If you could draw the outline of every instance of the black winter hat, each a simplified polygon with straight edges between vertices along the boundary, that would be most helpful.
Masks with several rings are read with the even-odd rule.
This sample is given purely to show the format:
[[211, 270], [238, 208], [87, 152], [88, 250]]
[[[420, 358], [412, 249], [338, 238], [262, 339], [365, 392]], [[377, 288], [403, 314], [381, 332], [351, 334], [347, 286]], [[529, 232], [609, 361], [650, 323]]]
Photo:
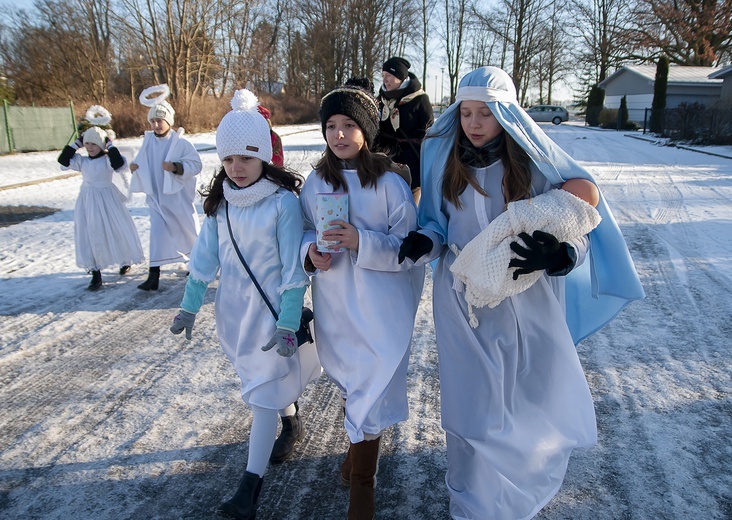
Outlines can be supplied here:
[[321, 121], [323, 135], [326, 135], [326, 124], [329, 118], [336, 114], [343, 114], [356, 122], [364, 134], [369, 149], [373, 149], [373, 145], [379, 129], [378, 105], [373, 95], [362, 87], [362, 80], [355, 78], [351, 78], [342, 86], [334, 89], [323, 97], [321, 101], [319, 113]]
[[409, 62], [405, 59], [400, 57], [392, 57], [385, 61], [383, 65], [382, 70], [387, 72], [398, 78], [400, 80], [405, 80], [408, 76], [408, 70], [411, 66]]

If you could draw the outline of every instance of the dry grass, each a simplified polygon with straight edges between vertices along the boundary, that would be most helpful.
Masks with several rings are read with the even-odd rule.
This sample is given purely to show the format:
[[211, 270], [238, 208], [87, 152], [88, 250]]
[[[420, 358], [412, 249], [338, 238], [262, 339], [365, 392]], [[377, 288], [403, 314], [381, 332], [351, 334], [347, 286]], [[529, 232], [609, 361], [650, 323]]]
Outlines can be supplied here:
[[[224, 114], [230, 110], [230, 97], [220, 98], [209, 96], [194, 100], [192, 108], [188, 114], [174, 101], [170, 102], [176, 111], [174, 127], [183, 127], [190, 133], [208, 132], [214, 131]], [[260, 103], [270, 110], [272, 124], [277, 125], [307, 123], [317, 121], [319, 102], [315, 100], [297, 99], [284, 96], [276, 96], [260, 95]], [[149, 127], [147, 120], [147, 107], [142, 106], [138, 101], [120, 97], [109, 101], [104, 105], [113, 117], [111, 125], [118, 137], [134, 137], [142, 135]], [[79, 118], [83, 117], [88, 107], [96, 103], [74, 102], [75, 114]]]

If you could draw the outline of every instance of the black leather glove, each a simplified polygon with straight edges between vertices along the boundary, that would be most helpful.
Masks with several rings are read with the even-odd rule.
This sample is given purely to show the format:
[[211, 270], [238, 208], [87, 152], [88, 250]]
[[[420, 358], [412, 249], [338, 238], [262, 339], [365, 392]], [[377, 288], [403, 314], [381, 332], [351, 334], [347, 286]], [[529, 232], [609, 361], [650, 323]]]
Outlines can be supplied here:
[[414, 231], [410, 231], [401, 244], [398, 256], [398, 262], [401, 264], [407, 257], [416, 262], [421, 257], [431, 251], [433, 247], [433, 241], [425, 235]]
[[553, 235], [536, 229], [531, 237], [528, 233], [520, 233], [519, 236], [527, 246], [525, 247], [515, 241], [510, 244], [510, 249], [523, 258], [514, 258], [509, 263], [509, 268], [517, 267], [513, 274], [513, 279], [517, 280], [518, 276], [540, 270], [546, 270], [549, 276], [562, 276], [568, 274], [574, 266], [576, 259], [574, 249], [565, 242], [560, 243]]

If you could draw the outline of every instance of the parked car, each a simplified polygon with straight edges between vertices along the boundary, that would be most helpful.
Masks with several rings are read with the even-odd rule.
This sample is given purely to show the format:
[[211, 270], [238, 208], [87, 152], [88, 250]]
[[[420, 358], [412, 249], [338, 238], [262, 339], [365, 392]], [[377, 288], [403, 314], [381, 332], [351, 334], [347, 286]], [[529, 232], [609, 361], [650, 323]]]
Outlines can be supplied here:
[[556, 125], [569, 120], [569, 115], [567, 110], [561, 106], [547, 105], [536, 105], [527, 109], [527, 112], [534, 121], [541, 122], [551, 122]]

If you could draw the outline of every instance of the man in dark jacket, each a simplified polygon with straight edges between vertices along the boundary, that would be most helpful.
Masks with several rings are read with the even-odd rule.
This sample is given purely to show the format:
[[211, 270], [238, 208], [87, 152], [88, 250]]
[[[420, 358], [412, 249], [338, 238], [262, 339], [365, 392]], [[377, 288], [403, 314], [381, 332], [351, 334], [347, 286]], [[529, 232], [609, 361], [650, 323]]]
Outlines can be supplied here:
[[407, 165], [410, 170], [412, 182], [411, 187], [416, 204], [420, 200], [420, 147], [427, 130], [434, 120], [432, 107], [428, 96], [416, 76], [408, 71], [410, 64], [406, 59], [399, 57], [392, 57], [384, 62], [382, 69], [383, 84], [379, 93], [380, 129], [377, 138], [376, 150], [392, 155], [395, 162]]

